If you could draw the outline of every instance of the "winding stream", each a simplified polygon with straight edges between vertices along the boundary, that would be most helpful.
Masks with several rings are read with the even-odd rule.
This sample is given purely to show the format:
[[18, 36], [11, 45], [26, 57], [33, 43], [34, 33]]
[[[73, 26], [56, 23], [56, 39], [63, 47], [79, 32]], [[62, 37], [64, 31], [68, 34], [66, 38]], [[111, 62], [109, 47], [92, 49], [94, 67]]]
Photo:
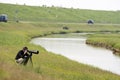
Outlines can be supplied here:
[[35, 38], [31, 40], [31, 43], [38, 45], [40, 45], [46, 49], [48, 51], [53, 52], [57, 54], [60, 54], [68, 58], [79, 62], [82, 63], [94, 66], [95, 67], [97, 67], [101, 69], [109, 71], [113, 73], [118, 74], [120, 75], [120, 57], [117, 56], [112, 53], [112, 51], [102, 48], [94, 47], [90, 46], [85, 44], [86, 38], [86, 37], [81, 36], [86, 34], [78, 34], [72, 33], [70, 34], [58, 34], [50, 36], [39, 38]]

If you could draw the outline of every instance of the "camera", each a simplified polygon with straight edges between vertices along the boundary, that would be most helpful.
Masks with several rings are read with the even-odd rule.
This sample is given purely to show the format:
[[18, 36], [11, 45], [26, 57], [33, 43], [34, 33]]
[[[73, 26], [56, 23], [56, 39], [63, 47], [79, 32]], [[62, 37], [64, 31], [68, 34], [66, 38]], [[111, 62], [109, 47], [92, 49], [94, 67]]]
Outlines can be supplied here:
[[35, 54], [39, 54], [39, 51], [37, 50], [28, 50], [27, 52]]

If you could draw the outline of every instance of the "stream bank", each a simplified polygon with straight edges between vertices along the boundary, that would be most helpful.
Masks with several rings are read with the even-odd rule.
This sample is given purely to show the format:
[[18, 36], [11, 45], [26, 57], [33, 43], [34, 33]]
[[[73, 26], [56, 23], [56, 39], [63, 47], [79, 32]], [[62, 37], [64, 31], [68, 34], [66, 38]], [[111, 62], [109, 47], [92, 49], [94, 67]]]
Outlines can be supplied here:
[[92, 41], [94, 42], [87, 40], [86, 39], [86, 44], [91, 45], [97, 47], [102, 47], [110, 50], [114, 53], [112, 54], [120, 55], [120, 49], [115, 48], [111, 45], [99, 42], [96, 42]]
[[104, 48], [100, 48], [94, 47], [87, 45], [86, 46], [86, 41], [87, 37], [83, 36], [80, 35], [84, 35], [87, 33], [82, 33], [74, 34], [76, 33], [71, 33], [69, 34], [59, 34], [51, 35], [44, 37], [36, 38], [32, 39], [31, 43], [35, 43], [33, 44], [39, 45], [46, 49], [49, 52], [53, 52], [55, 54], [59, 54], [68, 58], [72, 60], [74, 60], [78, 62], [90, 65], [97, 67], [99, 67], [101, 69], [111, 71], [114, 73], [120, 74], [119, 70], [120, 70], [119, 66], [118, 66], [120, 63], [120, 58], [112, 53], [113, 52]]

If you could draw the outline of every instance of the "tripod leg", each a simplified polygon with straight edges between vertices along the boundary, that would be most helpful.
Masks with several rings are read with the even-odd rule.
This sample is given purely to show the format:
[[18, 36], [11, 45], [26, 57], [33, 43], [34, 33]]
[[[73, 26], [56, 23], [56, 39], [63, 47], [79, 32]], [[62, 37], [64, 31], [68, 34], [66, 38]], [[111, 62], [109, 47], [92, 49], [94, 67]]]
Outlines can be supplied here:
[[23, 65], [26, 65], [26, 63], [27, 65], [29, 58], [32, 65], [33, 68], [32, 56], [32, 53], [30, 53], [30, 55], [25, 58], [24, 59]]
[[33, 66], [32, 57], [30, 57], [30, 61], [32, 65], [33, 68]]

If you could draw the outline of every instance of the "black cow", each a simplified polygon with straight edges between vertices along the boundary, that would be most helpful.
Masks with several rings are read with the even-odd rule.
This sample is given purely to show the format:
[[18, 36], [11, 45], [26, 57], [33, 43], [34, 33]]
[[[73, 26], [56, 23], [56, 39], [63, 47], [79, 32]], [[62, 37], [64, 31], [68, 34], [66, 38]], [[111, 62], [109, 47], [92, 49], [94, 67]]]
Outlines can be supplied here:
[[64, 27], [62, 28], [66, 30], [70, 29], [66, 26]]

